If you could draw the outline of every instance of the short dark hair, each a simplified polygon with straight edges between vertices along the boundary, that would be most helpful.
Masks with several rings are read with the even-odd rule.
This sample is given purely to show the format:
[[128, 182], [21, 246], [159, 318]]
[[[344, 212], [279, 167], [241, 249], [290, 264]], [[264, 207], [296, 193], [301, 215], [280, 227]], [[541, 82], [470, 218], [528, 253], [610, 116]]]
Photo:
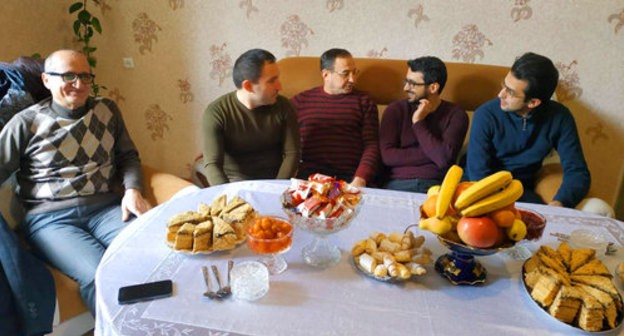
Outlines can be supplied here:
[[326, 69], [327, 70], [333, 70], [336, 58], [351, 58], [352, 56], [350, 52], [345, 49], [337, 48], [333, 48], [326, 51], [321, 55], [320, 62], [320, 69], [322, 70]]
[[447, 72], [446, 67], [443, 61], [436, 57], [432, 56], [426, 56], [406, 61], [412, 72], [420, 72], [423, 74], [423, 78], [426, 84], [438, 83], [439, 87], [438, 94], [441, 94], [447, 80]]
[[264, 64], [267, 63], [271, 64], [276, 62], [276, 59], [274, 55], [267, 51], [262, 49], [251, 49], [239, 56], [234, 65], [233, 72], [233, 78], [236, 88], [241, 89], [243, 81], [248, 80], [256, 84], [261, 75]]
[[551, 60], [547, 57], [530, 52], [528, 52], [517, 58], [513, 64], [511, 70], [512, 75], [518, 79], [527, 81], [527, 86], [525, 90], [525, 102], [533, 98], [539, 99], [543, 102], [550, 100], [557, 86], [559, 77], [559, 73]]

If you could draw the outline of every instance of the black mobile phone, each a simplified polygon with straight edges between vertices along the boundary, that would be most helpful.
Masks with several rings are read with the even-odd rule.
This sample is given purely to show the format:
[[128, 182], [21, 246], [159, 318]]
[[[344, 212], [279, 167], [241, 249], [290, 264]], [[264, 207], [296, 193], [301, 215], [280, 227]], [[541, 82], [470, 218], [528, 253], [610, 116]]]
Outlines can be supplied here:
[[119, 304], [128, 304], [142, 301], [146, 301], [161, 298], [172, 296], [173, 285], [171, 280], [162, 280], [164, 281], [159, 281], [123, 287], [119, 288], [118, 299]]

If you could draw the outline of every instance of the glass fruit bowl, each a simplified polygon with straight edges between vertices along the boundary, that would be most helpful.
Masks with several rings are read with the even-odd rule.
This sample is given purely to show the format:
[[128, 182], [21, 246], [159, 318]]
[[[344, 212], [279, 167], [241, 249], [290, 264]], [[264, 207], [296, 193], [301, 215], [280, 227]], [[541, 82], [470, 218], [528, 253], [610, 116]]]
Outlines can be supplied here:
[[[456, 232], [452, 231], [447, 234], [437, 236], [440, 243], [452, 252], [445, 254], [436, 259], [435, 266], [436, 271], [446, 278], [454, 285], [479, 285], [485, 282], [487, 275], [487, 271], [484, 266], [475, 259], [475, 256], [485, 256], [494, 254], [503, 251], [515, 254], [518, 249], [527, 249], [520, 244], [526, 240], [538, 240], [543, 233], [546, 223], [546, 219], [541, 215], [533, 211], [522, 209], [517, 209], [520, 213], [522, 219], [525, 223], [527, 227], [527, 235], [521, 242], [515, 242], [507, 239], [502, 243], [490, 248], [480, 248], [471, 246], [462, 242]], [[422, 218], [427, 218], [421, 206], [420, 213]]]
[[271, 274], [279, 274], [286, 270], [287, 264], [281, 255], [289, 250], [292, 244], [293, 226], [286, 218], [272, 215], [257, 216], [247, 228], [247, 242], [249, 249], [258, 254], [264, 255], [259, 261], [266, 265]]
[[[341, 252], [336, 246], [328, 242], [327, 236], [336, 232], [346, 229], [357, 215], [364, 200], [360, 199], [357, 205], [352, 208], [345, 208], [339, 216], [329, 218], [307, 217], [296, 211], [296, 208], [291, 208], [283, 207], [283, 211], [286, 213], [291, 223], [308, 232], [314, 235], [314, 240], [303, 248], [302, 253], [305, 262], [310, 265], [321, 268], [326, 268], [337, 264], [341, 258]], [[282, 199], [287, 192], [282, 195]]]

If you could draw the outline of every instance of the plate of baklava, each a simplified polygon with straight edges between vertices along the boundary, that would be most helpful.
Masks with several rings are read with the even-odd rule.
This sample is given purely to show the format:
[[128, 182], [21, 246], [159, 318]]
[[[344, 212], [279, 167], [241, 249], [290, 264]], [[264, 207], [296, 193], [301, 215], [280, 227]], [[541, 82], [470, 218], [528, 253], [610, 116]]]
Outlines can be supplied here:
[[541, 246], [532, 257], [524, 263], [522, 271], [522, 281], [527, 294], [536, 305], [549, 316], [555, 320], [577, 329], [592, 333], [607, 333], [621, 326], [623, 315], [623, 301], [612, 280], [613, 277], [603, 262], [596, 257], [596, 251], [592, 249], [571, 249], [567, 243], [562, 242], [557, 249], [546, 246]]
[[175, 251], [192, 254], [208, 254], [218, 251], [231, 250], [246, 240], [246, 228], [257, 214], [254, 208], [242, 198], [235, 196], [229, 200], [225, 194], [212, 201], [210, 205], [204, 203], [200, 203], [197, 210], [184, 211], [173, 216], [167, 221], [167, 231], [166, 244]]

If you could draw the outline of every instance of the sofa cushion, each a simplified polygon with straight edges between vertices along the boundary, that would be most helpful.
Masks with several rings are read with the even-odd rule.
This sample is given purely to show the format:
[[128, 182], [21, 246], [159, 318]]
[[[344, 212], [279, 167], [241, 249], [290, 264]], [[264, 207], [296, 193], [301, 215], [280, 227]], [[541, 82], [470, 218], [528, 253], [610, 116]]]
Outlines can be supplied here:
[[0, 185], [0, 200], [2, 200], [0, 203], [0, 211], [4, 216], [9, 227], [13, 230], [15, 230], [23, 217], [23, 209], [14, 193], [15, 185], [15, 175], [13, 175], [6, 181]]
[[66, 321], [87, 311], [88, 311], [88, 307], [84, 303], [80, 295], [78, 282], [77, 283], [56, 269], [48, 265], [48, 267], [54, 279], [57, 297], [60, 316], [60, 321]]
[[[474, 110], [479, 106], [495, 97], [500, 89], [500, 83], [508, 72], [510, 67], [490, 65], [445, 62], [447, 68], [448, 76], [446, 85], [442, 92], [442, 98], [460, 105], [467, 110]], [[366, 92], [380, 105], [387, 105], [392, 102], [405, 98], [403, 83], [408, 66], [406, 60], [367, 58], [355, 58], [356, 67], [361, 71], [355, 86], [360, 90]], [[318, 57], [293, 57], [279, 60], [280, 74], [280, 80], [283, 86], [281, 93], [289, 98], [305, 90], [322, 85], [322, 80], [320, 70], [320, 61]]]
[[[468, 63], [445, 62], [448, 74], [447, 82], [442, 92], [442, 98], [446, 100], [457, 104], [466, 110], [470, 119], [469, 128], [475, 110], [481, 105], [497, 96], [502, 81], [509, 71], [509, 67]], [[367, 93], [373, 98], [378, 105], [380, 121], [387, 105], [394, 101], [405, 99], [405, 94], [403, 90], [403, 81], [408, 68], [407, 60], [402, 60], [378, 58], [355, 58], [356, 67], [361, 71], [356, 84], [358, 89]], [[281, 92], [284, 96], [290, 98], [300, 92], [322, 85], [319, 57], [291, 57], [279, 60], [280, 78], [283, 88]], [[536, 192], [541, 195], [544, 200], [550, 200], [557, 190], [561, 182], [561, 174], [558, 156], [554, 153], [546, 158], [544, 162], [545, 167], [538, 178]], [[469, 135], [469, 131], [461, 151], [459, 160], [466, 151]], [[544, 184], [540, 186], [540, 178]]]

